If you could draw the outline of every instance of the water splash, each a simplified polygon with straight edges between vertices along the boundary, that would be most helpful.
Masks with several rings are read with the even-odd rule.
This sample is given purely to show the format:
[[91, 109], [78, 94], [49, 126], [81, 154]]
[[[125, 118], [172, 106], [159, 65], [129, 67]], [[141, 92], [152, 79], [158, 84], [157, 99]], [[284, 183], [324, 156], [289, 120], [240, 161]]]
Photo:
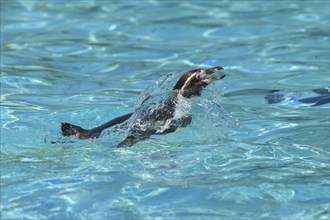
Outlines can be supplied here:
[[[167, 136], [165, 140], [170, 140], [177, 135], [179, 135], [181, 140], [185, 139], [191, 141], [209, 141], [213, 143], [217, 142], [223, 136], [224, 130], [228, 127], [237, 127], [239, 124], [237, 120], [224, 110], [224, 108], [220, 105], [222, 93], [211, 89], [205, 89], [200, 97], [196, 97], [189, 99], [182, 97], [180, 101], [173, 104], [177, 104], [176, 109], [172, 118], [165, 118], [165, 120], [160, 122], [148, 122], [140, 119], [150, 118], [150, 115], [162, 117], [163, 111], [167, 106], [172, 104], [173, 100], [167, 99], [178, 91], [173, 91], [173, 87], [180, 76], [180, 74], [171, 72], [162, 77], [161, 79], [141, 93], [135, 105], [136, 107], [131, 119], [126, 122], [124, 126], [119, 127], [122, 133], [127, 135], [131, 129], [137, 129], [145, 131], [151, 128], [156, 130], [156, 133], [162, 133], [173, 126], [182, 127], [188, 126], [182, 118], [192, 118], [192, 122], [186, 129], [180, 129], [180, 132], [175, 132], [174, 136]], [[182, 130], [186, 130], [183, 134]]]

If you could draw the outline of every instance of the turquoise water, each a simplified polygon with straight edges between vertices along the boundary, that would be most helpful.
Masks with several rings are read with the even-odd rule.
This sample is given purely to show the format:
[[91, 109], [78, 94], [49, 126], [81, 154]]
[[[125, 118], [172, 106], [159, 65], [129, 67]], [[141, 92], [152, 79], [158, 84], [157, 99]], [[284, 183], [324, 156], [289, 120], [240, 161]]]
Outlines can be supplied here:
[[[330, 192], [329, 139], [329, 104], [314, 106], [293, 101], [286, 101], [268, 105], [264, 98], [272, 90], [282, 90], [277, 93], [300, 98], [316, 96], [312, 89], [329, 87], [329, 1], [155, 1], [11, 1], [1, 0], [1, 219], [244, 219], [329, 219]], [[50, 144], [51, 140], [60, 138], [60, 123], [66, 121], [90, 128], [133, 110], [139, 97], [157, 92], [165, 92], [166, 88], [159, 87], [155, 82], [173, 72], [175, 77], [191, 69], [210, 67], [214, 65], [224, 66], [226, 78], [210, 86], [200, 97], [195, 100], [192, 125], [165, 136], [155, 136], [128, 149], [114, 148], [125, 136], [108, 131], [99, 140], [57, 144]], [[166, 83], [173, 86], [176, 77]]]

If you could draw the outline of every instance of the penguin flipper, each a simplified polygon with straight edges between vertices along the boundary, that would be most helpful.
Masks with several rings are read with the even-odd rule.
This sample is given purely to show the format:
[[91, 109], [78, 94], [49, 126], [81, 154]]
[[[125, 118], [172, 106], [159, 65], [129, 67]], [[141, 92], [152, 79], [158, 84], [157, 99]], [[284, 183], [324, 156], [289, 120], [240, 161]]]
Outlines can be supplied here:
[[128, 137], [117, 145], [117, 148], [128, 147], [130, 147], [140, 141], [147, 139], [150, 136], [138, 137], [132, 136], [128, 136]]
[[85, 139], [92, 138], [94, 139], [99, 138], [103, 130], [118, 124], [120, 124], [127, 120], [131, 117], [133, 113], [130, 113], [116, 118], [104, 124], [89, 130], [83, 128], [79, 126], [68, 123], [61, 123], [61, 127], [62, 135], [65, 136], [75, 136], [79, 139]]
[[134, 137], [130, 138], [129, 137], [127, 138], [121, 142], [117, 145], [117, 148], [127, 147], [131, 147], [131, 146], [140, 141], [139, 139]]
[[317, 106], [325, 104], [330, 103], [330, 96], [327, 96], [319, 100], [318, 99], [318, 103], [317, 101], [314, 105], [311, 106]]
[[100, 134], [98, 133], [91, 132], [91, 130], [87, 130], [82, 128], [83, 127], [78, 126], [68, 123], [61, 123], [61, 127], [62, 135], [65, 136], [75, 136], [80, 139], [97, 138], [98, 138]]
[[316, 103], [325, 97], [323, 96], [319, 96], [315, 97], [307, 98], [299, 99], [299, 102], [306, 103]]

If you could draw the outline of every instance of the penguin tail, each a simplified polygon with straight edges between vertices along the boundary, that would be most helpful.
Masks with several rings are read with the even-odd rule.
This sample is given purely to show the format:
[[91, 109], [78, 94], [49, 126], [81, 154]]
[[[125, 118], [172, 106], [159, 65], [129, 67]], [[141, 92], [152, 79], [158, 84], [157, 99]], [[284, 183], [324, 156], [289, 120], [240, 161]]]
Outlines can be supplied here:
[[62, 135], [65, 136], [75, 136], [79, 139], [97, 138], [100, 136], [100, 133], [95, 133], [90, 130], [83, 129], [82, 127], [78, 126], [68, 123], [61, 123], [61, 127]]

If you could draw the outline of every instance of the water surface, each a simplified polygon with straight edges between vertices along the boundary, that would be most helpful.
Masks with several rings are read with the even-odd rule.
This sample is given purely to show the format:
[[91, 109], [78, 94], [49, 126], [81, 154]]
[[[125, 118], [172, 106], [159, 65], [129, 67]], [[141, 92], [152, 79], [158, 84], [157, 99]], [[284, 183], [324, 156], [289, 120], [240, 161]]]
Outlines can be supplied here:
[[[1, 219], [145, 219], [149, 218], [170, 219], [257, 219], [329, 219], [329, 151], [329, 104], [314, 107], [294, 101], [286, 101], [268, 105], [264, 98], [272, 90], [281, 90], [277, 93], [300, 98], [316, 96], [312, 89], [329, 87], [329, 1], [190, 1], [127, 1], [115, 2], [93, 1], [22, 1], [1, 1]], [[124, 136], [105, 133], [100, 140], [51, 145], [49, 141], [60, 137], [59, 124], [64, 121], [91, 128], [113, 118], [132, 111], [139, 96], [147, 87], [158, 88], [154, 83], [171, 72], [179, 75], [191, 69], [208, 67], [215, 65], [224, 67], [225, 79], [209, 87], [195, 103], [194, 120], [191, 126], [165, 136], [155, 136], [128, 149], [120, 150], [113, 147], [122, 140]]]

